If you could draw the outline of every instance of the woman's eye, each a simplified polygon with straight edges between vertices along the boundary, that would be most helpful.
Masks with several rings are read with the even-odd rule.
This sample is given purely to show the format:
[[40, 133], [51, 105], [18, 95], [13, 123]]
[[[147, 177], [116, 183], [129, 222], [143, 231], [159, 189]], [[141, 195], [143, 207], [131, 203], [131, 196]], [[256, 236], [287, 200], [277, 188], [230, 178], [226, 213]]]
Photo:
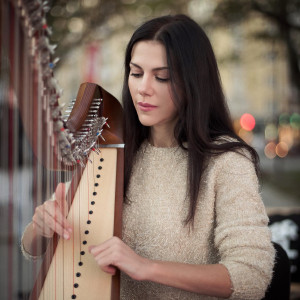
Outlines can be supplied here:
[[131, 76], [138, 78], [142, 76], [142, 74], [138, 73], [130, 73], [130, 77]]
[[169, 78], [166, 78], [156, 77], [156, 80], [160, 82], [168, 82], [169, 80]]

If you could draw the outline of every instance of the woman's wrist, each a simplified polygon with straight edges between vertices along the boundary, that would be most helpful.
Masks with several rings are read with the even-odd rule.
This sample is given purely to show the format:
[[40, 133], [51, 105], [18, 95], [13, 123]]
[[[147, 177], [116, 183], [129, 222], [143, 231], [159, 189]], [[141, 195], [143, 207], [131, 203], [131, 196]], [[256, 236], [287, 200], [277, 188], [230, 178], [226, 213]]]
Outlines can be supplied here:
[[36, 259], [40, 257], [44, 254], [49, 238], [47, 238], [43, 236], [38, 234], [34, 228], [33, 223], [31, 222], [25, 227], [21, 240], [21, 248], [22, 252], [26, 258], [32, 259]]
[[140, 280], [145, 281], [155, 281], [156, 276], [158, 267], [160, 262], [155, 260], [145, 259], [146, 261], [144, 269], [143, 268], [142, 279]]

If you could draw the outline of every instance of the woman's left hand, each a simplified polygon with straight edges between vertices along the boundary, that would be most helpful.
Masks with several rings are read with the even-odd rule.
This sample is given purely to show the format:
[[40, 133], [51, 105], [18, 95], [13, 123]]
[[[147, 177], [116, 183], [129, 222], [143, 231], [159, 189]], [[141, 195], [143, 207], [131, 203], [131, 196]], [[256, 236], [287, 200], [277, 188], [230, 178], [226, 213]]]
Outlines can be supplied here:
[[146, 267], [150, 265], [150, 260], [147, 259], [138, 255], [128, 246], [120, 239], [116, 237], [112, 237], [112, 238], [98, 245], [89, 247], [89, 251], [94, 257], [96, 261], [99, 266], [103, 271], [112, 275], [115, 275], [116, 271], [116, 268], [118, 268], [125, 273], [135, 280], [145, 280]]

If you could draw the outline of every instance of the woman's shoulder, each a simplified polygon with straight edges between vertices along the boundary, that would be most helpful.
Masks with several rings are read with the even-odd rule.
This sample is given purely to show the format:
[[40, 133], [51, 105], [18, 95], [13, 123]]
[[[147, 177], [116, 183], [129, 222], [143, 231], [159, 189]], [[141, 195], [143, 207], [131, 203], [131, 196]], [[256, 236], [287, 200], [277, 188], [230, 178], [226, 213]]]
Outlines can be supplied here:
[[215, 140], [214, 144], [222, 146], [226, 144], [234, 146], [233, 148], [228, 147], [228, 150], [224, 147], [221, 153], [216, 155], [212, 155], [210, 159], [209, 165], [215, 169], [226, 173], [228, 172], [233, 173], [243, 174], [251, 172], [252, 173], [255, 168], [255, 166], [250, 149], [237, 139], [229, 136], [222, 136]]

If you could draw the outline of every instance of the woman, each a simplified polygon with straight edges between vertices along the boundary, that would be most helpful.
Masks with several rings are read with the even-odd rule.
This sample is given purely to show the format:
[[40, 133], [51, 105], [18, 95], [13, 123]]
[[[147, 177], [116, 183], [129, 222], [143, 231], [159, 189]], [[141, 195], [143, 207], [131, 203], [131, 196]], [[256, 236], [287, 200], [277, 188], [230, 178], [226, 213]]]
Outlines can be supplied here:
[[[123, 217], [123, 239], [113, 238], [99, 245], [91, 246], [89, 250], [102, 270], [113, 275], [118, 267], [122, 272], [121, 299], [215, 299], [219, 298], [242, 299], [262, 299], [272, 276], [274, 253], [267, 224], [268, 220], [259, 194], [257, 177], [258, 159], [256, 152], [236, 135], [233, 130], [221, 86], [215, 57], [208, 38], [199, 26], [185, 15], [160, 17], [149, 21], [136, 30], [128, 44], [125, 60], [125, 76], [123, 90], [123, 101], [125, 116], [125, 191], [126, 195]], [[61, 213], [55, 220], [53, 211], [63, 203], [63, 186], [59, 186], [56, 193], [58, 201], [47, 202], [36, 210], [32, 224], [23, 236], [24, 249], [32, 249], [33, 242], [43, 237], [51, 237], [54, 231], [68, 239], [72, 229]], [[32, 236], [32, 228], [37, 228], [36, 236]]]

